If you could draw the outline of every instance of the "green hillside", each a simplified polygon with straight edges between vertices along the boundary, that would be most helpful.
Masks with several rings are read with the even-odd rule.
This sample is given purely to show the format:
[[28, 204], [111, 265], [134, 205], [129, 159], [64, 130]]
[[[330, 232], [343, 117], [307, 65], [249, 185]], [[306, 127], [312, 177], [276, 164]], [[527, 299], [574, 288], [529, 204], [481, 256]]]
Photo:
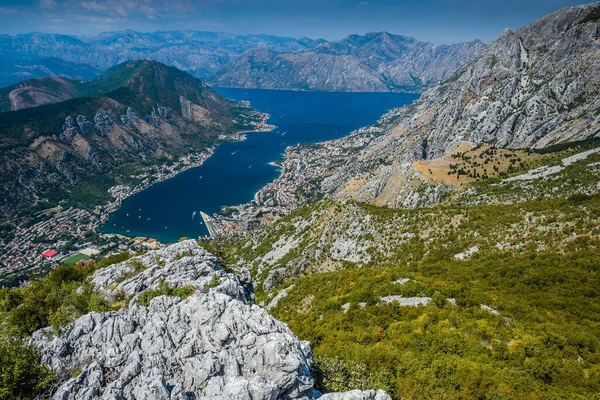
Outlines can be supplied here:
[[[248, 264], [257, 285], [257, 302], [271, 306], [270, 313], [287, 324], [301, 338], [313, 343], [323, 390], [383, 388], [395, 399], [505, 399], [594, 398], [600, 390], [600, 283], [597, 267], [600, 263], [600, 194], [595, 193], [600, 176], [598, 153], [593, 153], [550, 176], [526, 181], [480, 180], [459, 194], [462, 204], [456, 204], [457, 198], [447, 200], [450, 205], [410, 210], [397, 210], [349, 201], [324, 200], [306, 207], [249, 236], [224, 238], [206, 245], [219, 254], [224, 264]], [[590, 149], [580, 148], [547, 159], [548, 166], [557, 165], [562, 158]], [[415, 297], [426, 304], [417, 306], [385, 301], [388, 296], [397, 296], [398, 302]]]

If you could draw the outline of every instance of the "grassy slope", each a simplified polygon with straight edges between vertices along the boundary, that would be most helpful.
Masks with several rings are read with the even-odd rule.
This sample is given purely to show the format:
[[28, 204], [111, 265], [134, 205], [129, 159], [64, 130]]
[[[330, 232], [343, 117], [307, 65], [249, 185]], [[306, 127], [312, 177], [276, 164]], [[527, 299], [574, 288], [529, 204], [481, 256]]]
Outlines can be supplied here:
[[[303, 208], [267, 228], [244, 238], [232, 238], [218, 243], [221, 256], [226, 263], [247, 262], [258, 284], [257, 301], [267, 303], [283, 288], [295, 285], [270, 313], [289, 324], [294, 333], [314, 344], [322, 383], [330, 389], [381, 387], [389, 391], [394, 398], [412, 399], [427, 398], [595, 398], [600, 390], [600, 281], [597, 270], [600, 260], [600, 194], [596, 194], [600, 171], [594, 165], [600, 158], [594, 155], [563, 170], [550, 179], [499, 185], [497, 179], [478, 183], [449, 202], [461, 201], [465, 204], [427, 209], [397, 210], [350, 202], [343, 203], [327, 200]], [[413, 307], [381, 304], [379, 297], [388, 295], [427, 296], [435, 299], [429, 306]], [[458, 261], [454, 256], [476, 246], [478, 250], [468, 260]], [[523, 202], [494, 205], [475, 205], [479, 202], [508, 202], [516, 200]], [[403, 285], [391, 283], [400, 278], [414, 279]], [[481, 304], [493, 307], [499, 315], [481, 308]], [[448, 297], [456, 299], [456, 305], [447, 302]], [[289, 249], [282, 246], [286, 241], [293, 244]], [[349, 302], [348, 313], [341, 308]]]

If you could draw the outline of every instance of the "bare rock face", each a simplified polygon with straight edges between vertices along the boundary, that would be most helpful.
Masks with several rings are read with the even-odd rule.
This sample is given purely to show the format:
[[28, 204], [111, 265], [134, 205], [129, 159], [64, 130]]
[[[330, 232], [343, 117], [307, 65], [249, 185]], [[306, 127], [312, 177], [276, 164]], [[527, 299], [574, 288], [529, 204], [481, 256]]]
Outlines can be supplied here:
[[45, 104], [60, 102], [72, 98], [75, 94], [76, 90], [72, 82], [68, 79], [54, 76], [54, 77], [43, 78], [39, 80], [30, 80], [22, 82], [13, 90], [9, 93], [8, 97], [11, 107], [1, 111], [17, 110], [34, 107]]
[[[448, 79], [427, 91], [414, 105], [396, 111], [397, 121], [387, 126], [382, 134], [350, 158], [343, 166], [336, 168], [323, 184], [323, 191], [341, 199], [351, 198], [393, 207], [403, 207], [435, 201], [445, 188], [436, 187], [426, 194], [427, 199], [414, 199], [406, 191], [417, 193], [435, 185], [416, 182], [418, 174], [411, 165], [414, 160], [438, 158], [448, 153], [464, 141], [473, 145], [491, 145], [516, 148], [541, 148], [558, 143], [585, 139], [599, 134], [600, 110], [600, 2], [587, 5], [562, 9], [514, 32], [507, 29], [474, 60], [462, 67]], [[408, 185], [409, 180], [416, 183], [416, 190]]]
[[262, 48], [251, 49], [218, 72], [211, 80], [218, 85], [223, 86], [253, 88], [337, 91], [420, 91], [429, 86], [439, 82], [480, 53], [486, 46], [480, 41], [439, 46], [431, 43], [421, 42], [413, 38], [395, 35], [383, 31], [364, 35], [351, 35], [338, 42], [326, 42], [300, 52], [283, 52]]
[[[117, 312], [90, 313], [69, 324], [61, 335], [53, 336], [49, 328], [34, 332], [32, 341], [41, 351], [43, 359], [63, 380], [53, 398], [58, 400], [109, 399], [285, 399], [388, 400], [389, 396], [381, 391], [359, 391], [321, 396], [313, 387], [314, 381], [310, 371], [312, 356], [310, 343], [299, 340], [285, 324], [274, 319], [263, 309], [252, 303], [251, 283], [246, 270], [240, 276], [219, 269], [214, 257], [198, 246], [196, 242], [189, 240], [97, 271], [91, 279], [95, 286], [109, 298], [121, 295], [133, 296], [128, 306]], [[162, 281], [173, 287], [193, 287], [196, 291], [187, 298], [160, 296], [153, 298], [147, 307], [138, 304], [139, 296], [147, 290], [159, 287]]]

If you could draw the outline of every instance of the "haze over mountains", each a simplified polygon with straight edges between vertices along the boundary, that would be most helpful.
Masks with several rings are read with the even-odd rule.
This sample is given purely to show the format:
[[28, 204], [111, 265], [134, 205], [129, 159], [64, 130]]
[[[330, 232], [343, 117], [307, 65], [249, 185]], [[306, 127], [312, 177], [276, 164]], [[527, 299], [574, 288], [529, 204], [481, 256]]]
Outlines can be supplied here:
[[122, 62], [134, 59], [151, 59], [179, 68], [197, 77], [221, 86], [284, 89], [352, 91], [418, 91], [440, 81], [481, 51], [485, 46], [479, 41], [450, 45], [438, 46], [411, 38], [382, 32], [363, 35], [352, 35], [338, 42], [329, 42], [322, 39], [290, 38], [262, 35], [238, 35], [222, 33], [187, 31], [144, 33], [125, 31], [105, 33], [97, 36], [78, 38], [66, 35], [35, 33], [12, 36], [0, 35], [0, 54], [7, 55], [5, 66], [0, 72], [0, 84], [16, 83], [23, 79], [54, 75], [88, 79], [98, 72]]
[[480, 41], [439, 46], [430, 43], [420, 42], [413, 38], [379, 32], [363, 35], [351, 35], [338, 42], [324, 42], [309, 51], [283, 53], [263, 48], [250, 50], [215, 75], [213, 81], [217, 86], [276, 89], [343, 91], [421, 91], [431, 85], [441, 81], [481, 52], [486, 46]]

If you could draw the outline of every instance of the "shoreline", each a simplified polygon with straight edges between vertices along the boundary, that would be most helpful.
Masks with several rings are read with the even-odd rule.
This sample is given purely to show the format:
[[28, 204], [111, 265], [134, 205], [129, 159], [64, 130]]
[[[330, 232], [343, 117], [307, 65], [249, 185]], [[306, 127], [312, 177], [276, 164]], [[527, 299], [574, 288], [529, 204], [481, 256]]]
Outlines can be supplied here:
[[[302, 143], [287, 146], [281, 159], [268, 162], [269, 165], [279, 169], [279, 176], [267, 183], [255, 193], [252, 200], [246, 203], [229, 206], [236, 210], [229, 218], [217, 213], [212, 215], [212, 225], [217, 235], [224, 235], [245, 233], [253, 229], [256, 224], [266, 224], [285, 216], [302, 206], [315, 200], [321, 191], [314, 179], [324, 179], [331, 171], [332, 164], [336, 161], [347, 159], [349, 149], [359, 148], [369, 143], [383, 132], [386, 124], [395, 117], [401, 114], [404, 107], [397, 107], [389, 110], [381, 116], [375, 123], [358, 128], [339, 138], [311, 143]], [[300, 189], [303, 193], [299, 194]]]
[[[118, 209], [124, 200], [147, 189], [153, 185], [171, 178], [189, 169], [200, 166], [211, 156], [219, 145], [228, 142], [245, 141], [247, 134], [265, 132], [277, 128], [267, 122], [270, 117], [267, 113], [257, 112], [262, 117], [253, 123], [254, 129], [219, 135], [219, 142], [200, 152], [178, 156], [171, 165], [164, 164], [151, 166], [132, 177], [144, 180], [136, 184], [114, 186], [108, 189], [112, 199], [107, 203], [87, 208], [65, 208], [64, 204], [38, 213], [47, 215], [45, 219], [32, 225], [19, 224], [15, 228], [13, 236], [9, 241], [3, 242], [0, 251], [0, 287], [8, 280], [20, 275], [33, 276], [58, 266], [60, 260], [68, 253], [90, 247], [104, 251], [137, 251], [144, 246], [136, 241], [137, 237], [116, 233], [104, 233], [98, 228], [109, 219], [111, 213]], [[59, 253], [56, 257], [46, 258], [40, 255], [48, 249], [56, 249]], [[98, 234], [101, 241], [87, 239], [90, 234]], [[64, 253], [60, 247], [72, 242]], [[25, 280], [18, 284], [26, 284], [29, 280]]]
[[[111, 214], [121, 206], [124, 200], [149, 188], [154, 185], [172, 178], [179, 174], [191, 169], [203, 165], [206, 160], [212, 156], [219, 145], [229, 142], [241, 142], [247, 139], [247, 134], [266, 132], [278, 128], [274, 125], [265, 122], [271, 117], [267, 113], [262, 113], [265, 117], [263, 122], [254, 130], [249, 130], [238, 132], [233, 134], [220, 136], [223, 142], [213, 146], [198, 154], [189, 154], [180, 158], [167, 174], [159, 177], [154, 181], [132, 187], [130, 186], [117, 186], [109, 188], [109, 192], [115, 199], [103, 206], [98, 206], [103, 208], [99, 219], [94, 225], [94, 230], [101, 235], [118, 235], [134, 239], [137, 236], [131, 236], [121, 233], [104, 233], [99, 230], [99, 226], [107, 222]], [[179, 162], [183, 161], [187, 158], [198, 157], [202, 158], [198, 161], [195, 161], [188, 164], [184, 164], [183, 167], [175, 171], [174, 170]], [[122, 188], [126, 191], [124, 194]], [[124, 189], [127, 188], [132, 190]]]

